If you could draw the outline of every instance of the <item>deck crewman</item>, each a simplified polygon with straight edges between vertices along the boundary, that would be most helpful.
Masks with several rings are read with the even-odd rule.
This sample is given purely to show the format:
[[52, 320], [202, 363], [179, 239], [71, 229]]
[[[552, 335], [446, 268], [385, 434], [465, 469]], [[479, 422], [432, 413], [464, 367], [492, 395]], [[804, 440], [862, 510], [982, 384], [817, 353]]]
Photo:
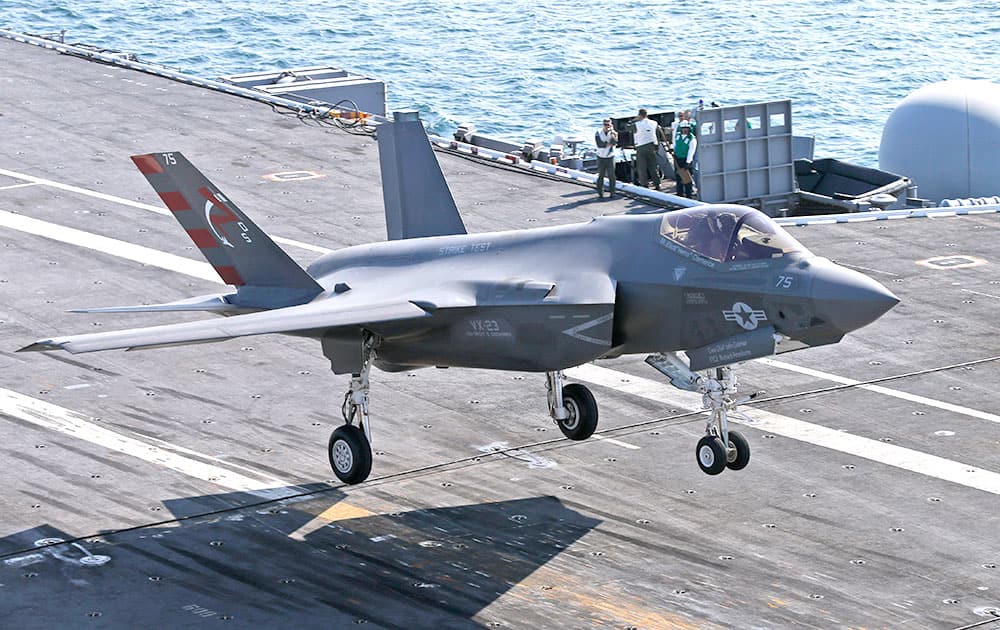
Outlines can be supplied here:
[[674, 144], [675, 170], [675, 178], [678, 195], [689, 198], [693, 198], [693, 163], [697, 147], [697, 139], [692, 132], [691, 123], [683, 119], [679, 124], [678, 134]]
[[609, 199], [614, 197], [616, 188], [615, 153], [618, 143], [618, 132], [613, 128], [611, 118], [604, 118], [602, 128], [595, 133], [595, 143], [597, 147], [598, 165], [596, 185], [598, 197], [603, 197], [603, 191], [604, 177], [607, 176], [609, 183]]
[[646, 109], [642, 108], [638, 111], [638, 116], [633, 123], [635, 128], [636, 167], [638, 172], [637, 180], [638, 186], [647, 187], [651, 179], [656, 190], [660, 189], [660, 176], [657, 164], [656, 153], [657, 147], [662, 138], [663, 133], [656, 121], [648, 118]]

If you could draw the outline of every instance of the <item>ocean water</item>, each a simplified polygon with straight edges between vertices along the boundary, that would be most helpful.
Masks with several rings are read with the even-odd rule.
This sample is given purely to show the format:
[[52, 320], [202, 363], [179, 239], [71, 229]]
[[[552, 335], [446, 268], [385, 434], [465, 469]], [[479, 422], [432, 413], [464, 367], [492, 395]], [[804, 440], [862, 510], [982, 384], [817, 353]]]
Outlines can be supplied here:
[[473, 121], [482, 132], [515, 141], [592, 131], [603, 116], [633, 114], [640, 106], [655, 111], [695, 107], [700, 99], [730, 104], [792, 98], [795, 134], [816, 136], [816, 157], [834, 157], [876, 167], [882, 127], [895, 105], [909, 93], [927, 84], [954, 78], [1000, 80], [1000, 2], [965, 0], [810, 0], [619, 2], [525, 0], [350, 2], [223, 0], [209, 1], [91, 0], [0, 0], [0, 27], [37, 34], [66, 30], [66, 40], [116, 49], [205, 78], [306, 65], [332, 65], [387, 82], [389, 109], [418, 108], [434, 132], [449, 136], [460, 122]]

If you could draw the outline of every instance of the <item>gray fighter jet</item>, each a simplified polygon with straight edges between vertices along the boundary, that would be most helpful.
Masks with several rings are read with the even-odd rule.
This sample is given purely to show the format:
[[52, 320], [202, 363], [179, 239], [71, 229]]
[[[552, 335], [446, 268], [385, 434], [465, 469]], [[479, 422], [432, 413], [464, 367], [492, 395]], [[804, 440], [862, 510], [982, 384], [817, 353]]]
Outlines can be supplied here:
[[65, 350], [72, 353], [191, 344], [279, 332], [317, 339], [335, 374], [352, 374], [342, 408], [344, 424], [333, 431], [328, 444], [330, 463], [337, 477], [348, 484], [363, 482], [370, 474], [369, 378], [372, 365], [391, 372], [430, 366], [469, 367], [546, 373], [549, 413], [567, 438], [580, 441], [594, 434], [599, 412], [593, 394], [582, 384], [564, 382], [563, 370], [598, 359], [641, 353], [677, 387], [702, 393], [708, 415], [706, 433], [695, 448], [698, 465], [708, 474], [746, 467], [751, 453], [746, 438], [727, 426], [727, 415], [738, 412], [733, 364], [775, 353], [838, 342], [846, 334], [875, 320], [899, 302], [890, 291], [866, 276], [814, 255], [765, 215], [742, 205], [706, 205], [660, 214], [602, 216], [581, 224], [468, 235], [418, 117], [399, 113], [377, 129], [389, 241], [350, 247], [323, 256], [303, 270], [178, 152], [152, 153], [131, 158], [233, 292], [156, 305], [86, 309], [81, 312], [207, 311], [228, 317], [119, 331], [56, 337], [38, 341], [21, 350]]

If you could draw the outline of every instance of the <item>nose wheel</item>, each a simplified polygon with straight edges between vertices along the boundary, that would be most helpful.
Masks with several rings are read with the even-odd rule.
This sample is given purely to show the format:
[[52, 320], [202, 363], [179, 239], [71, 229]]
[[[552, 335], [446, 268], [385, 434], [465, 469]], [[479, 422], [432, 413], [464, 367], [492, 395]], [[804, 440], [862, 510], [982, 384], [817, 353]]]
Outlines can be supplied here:
[[748, 441], [739, 432], [730, 430], [728, 434], [728, 447], [724, 446], [722, 440], [713, 433], [705, 435], [699, 441], [696, 448], [696, 456], [698, 464], [702, 471], [710, 475], [718, 475], [727, 468], [734, 470], [740, 470], [748, 465], [750, 457], [750, 449]]
[[749, 443], [743, 435], [739, 432], [730, 430], [728, 433], [729, 437], [729, 446], [727, 450], [727, 461], [726, 466], [732, 470], [740, 470], [744, 468], [748, 465], [750, 458], [750, 448]]
[[696, 455], [698, 464], [702, 471], [710, 475], [717, 475], [725, 470], [727, 463], [727, 450], [720, 439], [713, 435], [705, 435], [699, 441], [696, 448]]

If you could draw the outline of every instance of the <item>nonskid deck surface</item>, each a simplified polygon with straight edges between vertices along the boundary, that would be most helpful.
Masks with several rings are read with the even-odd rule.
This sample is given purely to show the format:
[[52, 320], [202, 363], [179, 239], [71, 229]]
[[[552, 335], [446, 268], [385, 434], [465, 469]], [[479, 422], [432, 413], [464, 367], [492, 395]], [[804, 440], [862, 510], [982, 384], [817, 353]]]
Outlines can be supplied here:
[[[11, 627], [261, 624], [313, 627], [722, 627], [956, 627], [983, 620], [1000, 601], [1000, 549], [993, 524], [1000, 495], [1000, 374], [994, 330], [1000, 287], [993, 258], [996, 216], [808, 227], [792, 232], [813, 251], [870, 274], [903, 300], [890, 314], [838, 344], [747, 364], [738, 371], [743, 389], [769, 392], [748, 410], [753, 459], [746, 470], [705, 477], [694, 462], [694, 446], [705, 425], [696, 400], [673, 389], [635, 356], [570, 370], [570, 378], [590, 384], [601, 406], [600, 434], [583, 443], [566, 442], [547, 416], [542, 375], [466, 370], [373, 373], [372, 402], [375, 466], [371, 481], [351, 488], [332, 483], [325, 450], [348, 381], [332, 374], [315, 341], [274, 336], [174, 349], [80, 355], [17, 353], [13, 350], [47, 335], [161, 323], [199, 315], [79, 315], [68, 308], [164, 301], [219, 291], [220, 285], [127, 157], [158, 150], [181, 150], [302, 264], [325, 250], [384, 238], [377, 149], [371, 138], [311, 127], [256, 103], [0, 40], [5, 69], [0, 100], [0, 350], [0, 507], [0, 610]], [[584, 220], [600, 212], [649, 211], [633, 200], [598, 201], [590, 188], [518, 175], [446, 155], [438, 155], [470, 231], [523, 228]], [[303, 170], [322, 177], [271, 182], [264, 175]], [[56, 538], [79, 541], [47, 547]]]

